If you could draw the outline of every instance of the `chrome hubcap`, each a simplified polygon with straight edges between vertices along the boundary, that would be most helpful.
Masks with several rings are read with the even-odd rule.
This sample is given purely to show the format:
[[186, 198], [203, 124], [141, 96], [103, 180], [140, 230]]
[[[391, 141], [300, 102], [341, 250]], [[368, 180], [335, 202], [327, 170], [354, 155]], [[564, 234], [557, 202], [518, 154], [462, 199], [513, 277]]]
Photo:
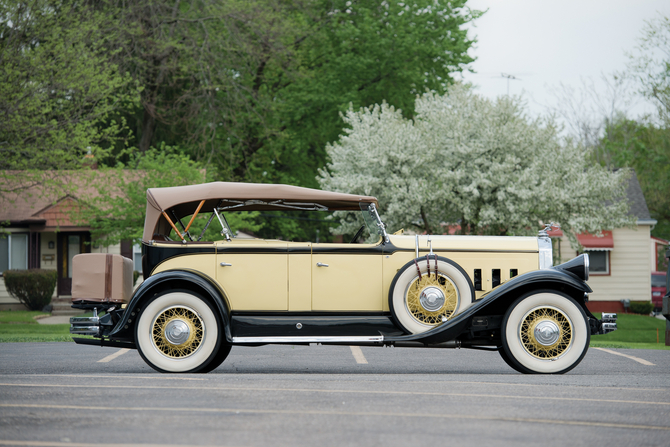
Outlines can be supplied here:
[[442, 290], [436, 287], [431, 286], [424, 289], [421, 293], [419, 299], [421, 305], [426, 311], [430, 312], [434, 312], [440, 310], [444, 306], [446, 299], [444, 294]]
[[540, 321], [535, 327], [533, 331], [534, 337], [537, 342], [541, 345], [546, 346], [551, 346], [555, 344], [558, 340], [560, 336], [560, 329], [556, 323], [552, 321]]
[[166, 325], [165, 332], [165, 338], [170, 344], [177, 345], [181, 345], [187, 341], [190, 335], [190, 330], [188, 324], [181, 320], [176, 319], [171, 321]]

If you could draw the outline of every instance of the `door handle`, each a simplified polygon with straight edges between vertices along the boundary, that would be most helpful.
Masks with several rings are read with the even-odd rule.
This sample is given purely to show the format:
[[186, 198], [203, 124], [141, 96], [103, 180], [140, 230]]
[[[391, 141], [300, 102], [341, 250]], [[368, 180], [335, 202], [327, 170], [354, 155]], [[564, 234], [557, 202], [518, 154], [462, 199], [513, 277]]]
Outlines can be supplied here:
[[232, 266], [232, 264], [223, 262], [221, 262], [220, 265], [221, 266], [223, 267], [228, 266]]
[[316, 263], [317, 267], [329, 267], [329, 265], [324, 263], [318, 262]]

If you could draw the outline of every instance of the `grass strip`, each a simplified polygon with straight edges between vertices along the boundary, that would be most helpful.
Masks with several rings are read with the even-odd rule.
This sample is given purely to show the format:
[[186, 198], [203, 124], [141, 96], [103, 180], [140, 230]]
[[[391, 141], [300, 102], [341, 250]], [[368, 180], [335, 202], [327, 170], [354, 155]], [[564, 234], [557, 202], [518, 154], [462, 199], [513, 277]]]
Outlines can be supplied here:
[[[608, 334], [591, 336], [590, 347], [596, 347], [620, 349], [641, 349], [664, 350], [670, 350], [670, 346], [665, 346], [665, 333], [666, 321], [651, 316], [631, 314], [618, 314], [617, 325], [618, 329]], [[601, 318], [601, 313], [594, 313], [596, 317]]]
[[34, 317], [39, 316], [49, 316], [50, 314], [45, 312], [37, 311], [0, 311], [0, 324], [4, 323], [17, 324], [38, 324]]
[[595, 341], [591, 340], [590, 347], [606, 348], [617, 349], [634, 349], [657, 350], [666, 350], [670, 351], [670, 346], [665, 346], [664, 343], [635, 343], [619, 342], [599, 341]]
[[9, 323], [0, 323], [0, 342], [71, 342], [72, 338], [69, 332], [70, 324], [65, 324], [45, 325], [26, 323]]

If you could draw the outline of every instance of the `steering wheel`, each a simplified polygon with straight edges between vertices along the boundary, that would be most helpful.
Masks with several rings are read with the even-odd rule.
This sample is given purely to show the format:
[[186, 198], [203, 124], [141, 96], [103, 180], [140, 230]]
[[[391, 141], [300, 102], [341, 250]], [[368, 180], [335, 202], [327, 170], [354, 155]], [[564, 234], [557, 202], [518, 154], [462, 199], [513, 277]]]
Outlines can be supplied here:
[[362, 234], [365, 228], [365, 225], [362, 225], [353, 238], [350, 242], [351, 243], [356, 243]]

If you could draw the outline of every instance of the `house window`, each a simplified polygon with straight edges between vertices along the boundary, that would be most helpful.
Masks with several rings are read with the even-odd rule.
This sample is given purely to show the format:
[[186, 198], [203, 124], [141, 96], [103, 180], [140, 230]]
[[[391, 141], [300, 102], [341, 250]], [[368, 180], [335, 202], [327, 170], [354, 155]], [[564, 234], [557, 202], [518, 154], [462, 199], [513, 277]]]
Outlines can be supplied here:
[[28, 234], [10, 234], [4, 237], [0, 237], [0, 272], [11, 269], [28, 269]]
[[591, 251], [587, 250], [586, 252], [589, 256], [589, 273], [597, 275], [606, 275], [610, 274], [609, 265], [609, 251]]

